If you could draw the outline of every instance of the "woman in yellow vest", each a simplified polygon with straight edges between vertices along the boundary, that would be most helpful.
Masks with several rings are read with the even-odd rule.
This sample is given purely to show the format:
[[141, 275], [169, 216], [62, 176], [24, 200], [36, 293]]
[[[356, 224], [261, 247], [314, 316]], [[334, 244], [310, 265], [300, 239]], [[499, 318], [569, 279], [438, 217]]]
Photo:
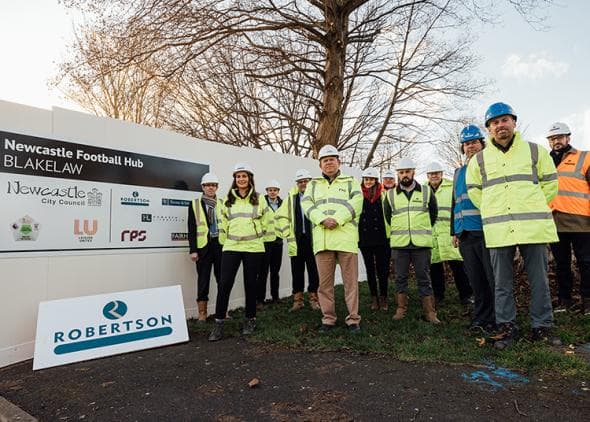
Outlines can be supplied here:
[[253, 170], [248, 164], [240, 163], [235, 166], [233, 174], [233, 182], [219, 215], [220, 224], [219, 233], [219, 242], [223, 245], [222, 256], [221, 280], [216, 303], [215, 326], [209, 337], [209, 341], [219, 341], [223, 336], [224, 319], [226, 315], [230, 296], [240, 264], [243, 264], [243, 273], [245, 297], [245, 314], [246, 320], [242, 331], [242, 335], [249, 335], [253, 333], [256, 327], [256, 305], [257, 277], [264, 251], [264, 240], [274, 237], [271, 218], [272, 214], [255, 189]]

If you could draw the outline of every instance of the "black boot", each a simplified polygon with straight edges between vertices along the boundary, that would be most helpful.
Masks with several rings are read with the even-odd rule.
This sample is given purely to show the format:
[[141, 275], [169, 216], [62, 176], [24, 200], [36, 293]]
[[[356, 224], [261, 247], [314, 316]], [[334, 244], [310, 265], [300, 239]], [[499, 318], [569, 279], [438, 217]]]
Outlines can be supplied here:
[[209, 336], [208, 340], [212, 342], [220, 340], [223, 338], [224, 321], [222, 320], [216, 320], [215, 323], [214, 327], [212, 331]]

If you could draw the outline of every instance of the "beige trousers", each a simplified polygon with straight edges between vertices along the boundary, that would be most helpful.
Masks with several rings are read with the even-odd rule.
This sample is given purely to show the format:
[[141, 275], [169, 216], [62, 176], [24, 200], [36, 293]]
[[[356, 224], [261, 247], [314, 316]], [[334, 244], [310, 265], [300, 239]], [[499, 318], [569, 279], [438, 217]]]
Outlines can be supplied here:
[[345, 321], [347, 325], [356, 324], [360, 323], [361, 318], [358, 313], [359, 303], [358, 272], [358, 256], [356, 253], [336, 251], [321, 251], [315, 255], [316, 262], [319, 275], [319, 287], [318, 292], [319, 302], [323, 316], [322, 323], [328, 325], [335, 325], [337, 318], [335, 304], [334, 289], [336, 264], [339, 262], [343, 281], [345, 300], [348, 311]]

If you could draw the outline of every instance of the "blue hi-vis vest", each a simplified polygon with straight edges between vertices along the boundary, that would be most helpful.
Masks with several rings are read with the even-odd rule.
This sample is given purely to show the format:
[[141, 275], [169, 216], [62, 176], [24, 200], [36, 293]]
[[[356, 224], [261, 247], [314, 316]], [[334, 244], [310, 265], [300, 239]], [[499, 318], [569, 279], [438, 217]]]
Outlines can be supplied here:
[[475, 206], [469, 198], [467, 192], [466, 176], [467, 164], [455, 170], [453, 185], [453, 192], [455, 204], [453, 209], [454, 217], [454, 231], [455, 235], [458, 235], [464, 231], [482, 231], [483, 229], [480, 211]]

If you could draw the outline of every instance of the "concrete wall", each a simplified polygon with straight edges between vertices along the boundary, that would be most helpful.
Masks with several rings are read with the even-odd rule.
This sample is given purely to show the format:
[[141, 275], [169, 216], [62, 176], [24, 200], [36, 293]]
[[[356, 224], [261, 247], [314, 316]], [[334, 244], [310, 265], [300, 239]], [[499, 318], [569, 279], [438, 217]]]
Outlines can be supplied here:
[[[33, 354], [38, 304], [42, 301], [95, 294], [181, 284], [187, 318], [196, 315], [196, 278], [194, 264], [188, 259], [188, 248], [172, 252], [168, 249], [128, 251], [82, 251], [47, 254], [43, 253], [0, 254], [0, 320], [2, 324], [0, 331], [0, 367], [30, 358]], [[306, 168], [314, 175], [320, 175], [317, 161], [266, 151], [235, 147], [198, 140], [171, 132], [57, 108], [46, 110], [0, 101], [0, 130], [170, 158], [209, 164], [211, 168], [221, 179], [220, 194], [225, 195], [231, 183], [233, 166], [242, 160], [253, 166], [259, 192], [268, 179], [277, 179], [282, 185], [281, 197], [293, 184], [293, 175], [298, 168]], [[291, 295], [290, 265], [285, 246], [281, 277], [280, 296]], [[244, 306], [244, 297], [242, 283], [240, 278], [235, 284], [230, 301], [230, 308]], [[216, 297], [216, 285], [212, 280], [210, 297]], [[344, 169], [349, 174], [360, 175], [359, 171]], [[213, 311], [214, 303], [210, 302], [209, 312]]]

